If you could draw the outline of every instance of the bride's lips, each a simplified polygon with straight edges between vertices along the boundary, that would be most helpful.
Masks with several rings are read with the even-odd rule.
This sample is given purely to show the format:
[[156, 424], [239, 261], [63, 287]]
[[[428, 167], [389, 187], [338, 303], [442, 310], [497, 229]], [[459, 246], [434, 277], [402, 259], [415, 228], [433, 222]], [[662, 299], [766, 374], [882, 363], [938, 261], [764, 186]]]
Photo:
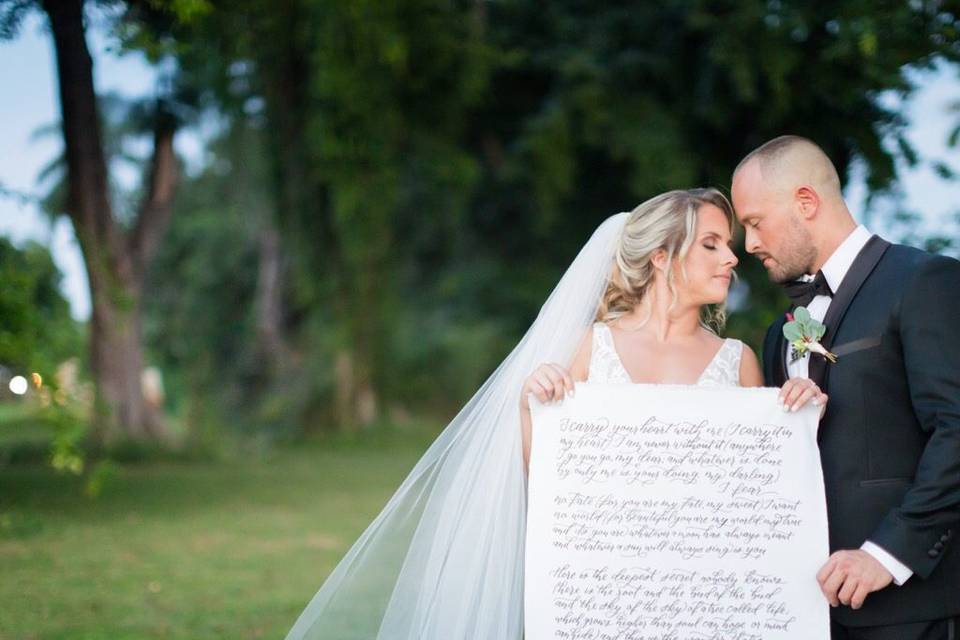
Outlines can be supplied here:
[[721, 279], [728, 283], [728, 285], [731, 280], [731, 275], [729, 274], [723, 274], [714, 276], [716, 278]]

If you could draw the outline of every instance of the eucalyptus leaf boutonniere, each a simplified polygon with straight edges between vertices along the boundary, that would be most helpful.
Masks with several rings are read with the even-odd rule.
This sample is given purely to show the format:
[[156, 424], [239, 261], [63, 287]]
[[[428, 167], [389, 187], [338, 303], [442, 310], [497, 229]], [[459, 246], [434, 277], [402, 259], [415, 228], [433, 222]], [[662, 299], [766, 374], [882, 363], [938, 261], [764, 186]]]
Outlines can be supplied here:
[[800, 359], [807, 351], [819, 354], [834, 364], [837, 360], [836, 355], [826, 350], [819, 342], [827, 330], [824, 324], [812, 318], [808, 310], [802, 306], [796, 308], [793, 314], [787, 313], [788, 322], [783, 325], [783, 334], [792, 346], [793, 351], [792, 360]]

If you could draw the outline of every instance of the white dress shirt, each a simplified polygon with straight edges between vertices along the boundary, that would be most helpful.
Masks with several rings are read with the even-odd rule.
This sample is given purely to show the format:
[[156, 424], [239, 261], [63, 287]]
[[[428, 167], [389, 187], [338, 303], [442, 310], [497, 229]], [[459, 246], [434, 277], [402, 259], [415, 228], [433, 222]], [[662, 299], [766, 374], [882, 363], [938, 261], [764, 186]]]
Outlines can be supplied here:
[[[821, 269], [825, 279], [831, 290], [836, 292], [856, 257], [872, 235], [864, 226], [860, 225], [845, 239], [825, 263]], [[891, 573], [896, 584], [901, 585], [912, 576], [913, 572], [885, 550], [867, 539], [860, 548], [875, 558]], [[806, 353], [794, 362], [790, 362], [790, 345], [786, 344], [785, 355], [789, 377], [809, 377], [809, 369], [810, 351]], [[814, 319], [822, 323], [832, 299], [829, 295], [816, 295], [806, 308]], [[804, 280], [812, 280], [814, 275], [806, 275]]]

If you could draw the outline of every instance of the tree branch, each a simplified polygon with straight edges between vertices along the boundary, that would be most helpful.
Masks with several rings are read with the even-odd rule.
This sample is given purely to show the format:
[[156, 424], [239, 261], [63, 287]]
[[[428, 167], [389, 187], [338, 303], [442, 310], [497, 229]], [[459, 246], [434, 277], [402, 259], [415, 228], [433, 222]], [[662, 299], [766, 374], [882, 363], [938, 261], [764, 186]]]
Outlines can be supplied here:
[[154, 256], [171, 217], [173, 208], [172, 203], [179, 177], [179, 169], [173, 146], [175, 131], [173, 124], [162, 118], [154, 133], [154, 148], [147, 189], [136, 220], [129, 239], [129, 249], [139, 275], [143, 274]]

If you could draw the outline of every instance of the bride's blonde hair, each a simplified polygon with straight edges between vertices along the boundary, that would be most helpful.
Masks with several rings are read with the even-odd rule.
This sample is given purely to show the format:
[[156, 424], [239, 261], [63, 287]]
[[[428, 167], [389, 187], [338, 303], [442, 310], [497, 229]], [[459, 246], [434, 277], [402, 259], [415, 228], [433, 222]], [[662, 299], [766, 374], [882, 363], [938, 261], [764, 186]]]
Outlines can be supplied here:
[[[732, 205], [720, 191], [712, 188], [668, 191], [640, 204], [630, 213], [620, 235], [610, 279], [597, 311], [596, 320], [608, 322], [633, 311], [642, 301], [652, 283], [655, 270], [651, 259], [660, 248], [666, 252], [667, 264], [665, 275], [672, 298], [671, 306], [677, 302], [677, 295], [673, 266], [676, 257], [685, 280], [684, 260], [695, 239], [696, 215], [702, 205], [711, 204], [720, 209], [728, 219], [732, 234], [735, 220]], [[713, 331], [722, 331], [726, 319], [725, 304], [705, 305], [701, 308], [701, 323]], [[649, 320], [651, 309], [642, 322]]]

